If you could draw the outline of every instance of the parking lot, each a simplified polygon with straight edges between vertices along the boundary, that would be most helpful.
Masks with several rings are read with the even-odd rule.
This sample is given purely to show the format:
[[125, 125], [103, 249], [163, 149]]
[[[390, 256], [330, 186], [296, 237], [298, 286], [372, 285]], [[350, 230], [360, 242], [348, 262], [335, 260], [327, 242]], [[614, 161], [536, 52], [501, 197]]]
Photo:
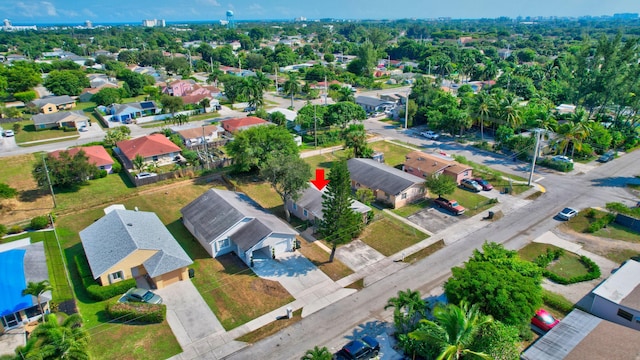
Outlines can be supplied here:
[[443, 209], [431, 207], [427, 207], [417, 212], [407, 218], [410, 221], [434, 233], [439, 232], [453, 225], [466, 218], [466, 215], [453, 216], [447, 211]]

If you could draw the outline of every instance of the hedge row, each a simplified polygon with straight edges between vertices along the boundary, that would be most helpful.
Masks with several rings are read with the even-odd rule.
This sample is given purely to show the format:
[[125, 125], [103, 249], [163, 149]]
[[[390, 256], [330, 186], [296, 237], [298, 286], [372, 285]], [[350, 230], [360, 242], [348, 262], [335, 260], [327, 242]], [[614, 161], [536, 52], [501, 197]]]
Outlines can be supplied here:
[[610, 213], [607, 213], [606, 215], [590, 224], [587, 230], [587, 232], [592, 233], [594, 233], [603, 228], [614, 221], [615, 219], [615, 215]]
[[100, 301], [109, 299], [122, 294], [131, 288], [136, 287], [136, 283], [135, 279], [124, 280], [111, 285], [103, 286], [97, 284], [92, 275], [87, 263], [79, 256], [75, 256], [74, 259], [80, 277], [85, 288], [92, 298]]
[[109, 302], [105, 309], [107, 315], [112, 319], [122, 322], [129, 321], [140, 324], [155, 323], [162, 323], [166, 317], [166, 305], [162, 304], [133, 303], [129, 302], [119, 303], [121, 302]]
[[567, 314], [573, 310], [574, 305], [568, 300], [561, 295], [553, 293], [549, 291], [544, 290], [542, 293], [542, 299], [545, 305], [562, 312], [562, 313]]
[[545, 158], [541, 159], [537, 162], [539, 165], [547, 167], [556, 170], [564, 172], [568, 172], [573, 170], [574, 166], [574, 164], [569, 162], [555, 161], [549, 158]]
[[556, 283], [566, 285], [596, 279], [601, 276], [601, 272], [599, 266], [592, 260], [585, 256], [580, 256], [580, 262], [585, 265], [588, 269], [588, 273], [584, 275], [568, 278], [562, 277], [548, 270], [543, 269], [543, 275], [552, 281]]

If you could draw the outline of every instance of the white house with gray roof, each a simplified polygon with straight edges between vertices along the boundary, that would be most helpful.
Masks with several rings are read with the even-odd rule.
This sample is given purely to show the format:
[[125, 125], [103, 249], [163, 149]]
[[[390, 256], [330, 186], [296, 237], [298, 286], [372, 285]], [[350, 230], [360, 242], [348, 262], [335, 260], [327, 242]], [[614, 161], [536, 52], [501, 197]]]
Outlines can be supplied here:
[[233, 252], [237, 254], [246, 264], [250, 265], [252, 259], [276, 257], [284, 252], [293, 251], [295, 238], [298, 233], [274, 215], [266, 211], [244, 194], [227, 190], [211, 189], [181, 209], [184, 225], [212, 257], [216, 257]]
[[[326, 187], [321, 191], [314, 186], [310, 186], [302, 192], [297, 200], [288, 199], [287, 203], [287, 207], [292, 214], [302, 220], [308, 220], [315, 226], [317, 226], [319, 221], [323, 220], [323, 195], [326, 191]], [[372, 209], [368, 206], [354, 199], [353, 198], [351, 205], [351, 209], [356, 213], [360, 214], [364, 223], [368, 222], [368, 214]]]
[[158, 288], [162, 288], [172, 283], [188, 279], [188, 268], [193, 262], [177, 241], [166, 228], [155, 213], [141, 211], [125, 210], [116, 208], [80, 232], [80, 237], [93, 277], [103, 285], [108, 285], [125, 279], [144, 277]]
[[[636, 330], [640, 330], [640, 262], [629, 260], [591, 292], [594, 296], [590, 311], [594, 315], [610, 321]], [[640, 339], [640, 332], [637, 337]]]
[[349, 168], [352, 189], [356, 190], [362, 188], [366, 188], [371, 189], [376, 200], [389, 205], [394, 208], [398, 208], [410, 203], [424, 198], [426, 194], [424, 186], [424, 179], [376, 161], [372, 159], [356, 158], [352, 158], [347, 161], [348, 170]]

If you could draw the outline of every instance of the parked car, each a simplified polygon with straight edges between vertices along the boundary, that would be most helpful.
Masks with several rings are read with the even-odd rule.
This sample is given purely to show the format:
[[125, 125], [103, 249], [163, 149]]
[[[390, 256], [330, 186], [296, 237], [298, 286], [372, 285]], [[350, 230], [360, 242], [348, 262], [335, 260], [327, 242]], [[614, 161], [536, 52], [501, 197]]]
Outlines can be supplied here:
[[359, 360], [370, 359], [378, 355], [380, 348], [378, 341], [369, 336], [365, 336], [358, 340], [354, 340], [345, 345], [344, 347], [333, 356], [333, 360]]
[[459, 215], [464, 213], [466, 210], [463, 206], [459, 205], [459, 203], [455, 200], [450, 200], [440, 197], [436, 199], [435, 198], [434, 202], [438, 207], [443, 208], [449, 211], [455, 215]]
[[87, 132], [88, 130], [87, 126], [86, 125], [84, 125], [82, 126], [78, 129], [80, 132]]
[[488, 191], [492, 190], [493, 188], [493, 187], [488, 181], [481, 178], [474, 178], [473, 180], [477, 182], [482, 188], [483, 190]]
[[600, 163], [605, 163], [614, 159], [615, 155], [616, 152], [613, 150], [609, 150], [599, 157], [597, 161], [602, 162]]
[[13, 137], [14, 135], [14, 131], [12, 130], [5, 130], [4, 132], [4, 136], [7, 137]]
[[420, 133], [420, 135], [428, 139], [433, 140], [438, 140], [440, 135], [432, 131], [428, 130], [429, 131], [424, 131]]
[[557, 156], [553, 156], [552, 159], [554, 161], [562, 162], [573, 163], [573, 159], [570, 158], [566, 156], [562, 155], [555, 155]]
[[471, 179], [463, 179], [460, 184], [460, 186], [464, 188], [472, 191], [479, 192], [483, 190], [483, 188], [480, 184], [475, 181]]
[[549, 313], [543, 309], [538, 309], [531, 320], [531, 324], [543, 331], [546, 332], [556, 326], [560, 321], [556, 319]]
[[142, 172], [135, 175], [136, 178], [139, 179], [147, 178], [157, 176], [157, 174], [156, 173]]
[[568, 207], [565, 208], [557, 214], [558, 218], [565, 220], [569, 220], [574, 217], [578, 214], [578, 211], [575, 209]]
[[137, 288], [130, 288], [119, 300], [119, 302], [140, 302], [152, 304], [162, 304], [162, 298], [158, 295], [149, 290], [145, 289]]
[[256, 107], [254, 106], [248, 106], [244, 108], [244, 112], [251, 112], [256, 110]]

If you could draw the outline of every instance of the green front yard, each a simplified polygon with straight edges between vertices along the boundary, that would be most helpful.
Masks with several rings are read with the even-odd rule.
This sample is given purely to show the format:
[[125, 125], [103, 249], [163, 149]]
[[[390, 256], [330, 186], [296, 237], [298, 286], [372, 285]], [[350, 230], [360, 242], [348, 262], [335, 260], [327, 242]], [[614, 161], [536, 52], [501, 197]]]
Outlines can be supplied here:
[[[615, 223], [611, 223], [592, 234], [599, 237], [607, 238], [631, 242], [634, 243], [640, 243], [640, 233], [634, 231], [630, 229]], [[578, 215], [562, 226], [567, 226], [573, 230], [580, 233], [587, 233], [590, 225], [605, 216], [607, 212], [599, 210], [594, 211], [595, 217], [587, 217], [587, 209], [578, 213]]]
[[36, 130], [34, 125], [31, 120], [26, 120], [18, 122], [21, 126], [21, 130], [15, 133], [15, 139], [18, 144], [26, 142], [42, 140], [51, 140], [62, 137], [79, 136], [78, 130], [68, 131], [66, 132], [60, 129], [48, 129]]
[[406, 248], [423, 240], [429, 237], [429, 236], [402, 222], [388, 215], [383, 215], [369, 224], [359, 238], [365, 243], [384, 255], [389, 256], [399, 252]]
[[[564, 250], [564, 254], [557, 260], [550, 263], [546, 268], [549, 271], [559, 276], [567, 279], [585, 275], [588, 273], [588, 268], [580, 261], [580, 257], [573, 253]], [[533, 261], [537, 256], [545, 253], [549, 250], [553, 251], [560, 248], [550, 244], [538, 243], [533, 242], [518, 251], [521, 258], [528, 261]]]

